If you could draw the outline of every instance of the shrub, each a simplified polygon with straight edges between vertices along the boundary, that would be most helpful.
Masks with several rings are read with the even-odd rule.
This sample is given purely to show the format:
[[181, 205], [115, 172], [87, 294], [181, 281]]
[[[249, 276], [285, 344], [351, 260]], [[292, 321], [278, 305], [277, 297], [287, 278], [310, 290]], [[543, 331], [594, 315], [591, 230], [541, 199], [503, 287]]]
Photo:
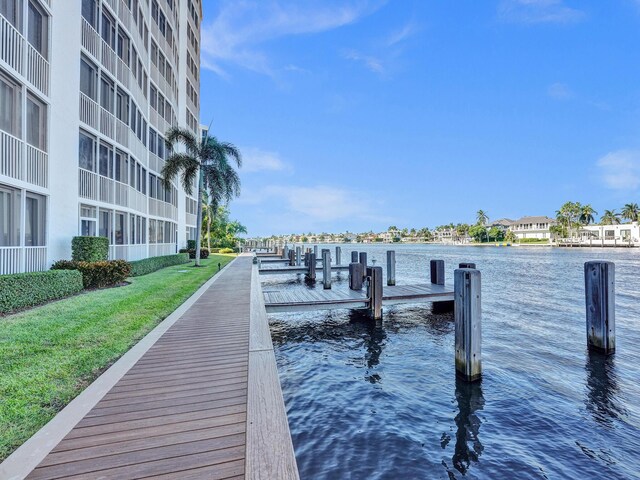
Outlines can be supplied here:
[[227, 254], [234, 253], [234, 249], [230, 248], [221, 248], [219, 251], [219, 253], [223, 254]]
[[213, 254], [220, 253], [220, 248], [212, 248], [210, 251], [210, 253], [215, 253]]
[[108, 253], [109, 243], [107, 237], [81, 236], [77, 236], [72, 238], [72, 259], [75, 261], [91, 262], [106, 261], [108, 257]]
[[116, 260], [93, 262], [74, 261], [62, 260], [53, 264], [52, 270], [77, 270], [81, 271], [84, 288], [102, 288], [116, 285], [123, 282], [130, 275], [131, 269], [131, 265], [127, 262], [123, 260]]
[[196, 241], [194, 240], [187, 240], [187, 250], [195, 250], [196, 248]]
[[[196, 254], [196, 250], [194, 249], [181, 249], [180, 248], [179, 253], [188, 253], [190, 259], [195, 259]], [[208, 258], [210, 254], [209, 250], [205, 248], [201, 248], [200, 253], [200, 259], [204, 259]]]
[[523, 238], [518, 240], [518, 243], [548, 243], [548, 239], [530, 238]]
[[59, 299], [79, 292], [83, 289], [82, 274], [77, 271], [46, 271], [42, 272], [25, 273], [0, 276], [0, 313], [6, 313], [16, 310], [41, 304], [51, 300]]
[[165, 267], [187, 263], [189, 262], [189, 257], [188, 252], [181, 252], [181, 253], [169, 255], [153, 257], [131, 262], [131, 272], [130, 276], [134, 277], [148, 274]]

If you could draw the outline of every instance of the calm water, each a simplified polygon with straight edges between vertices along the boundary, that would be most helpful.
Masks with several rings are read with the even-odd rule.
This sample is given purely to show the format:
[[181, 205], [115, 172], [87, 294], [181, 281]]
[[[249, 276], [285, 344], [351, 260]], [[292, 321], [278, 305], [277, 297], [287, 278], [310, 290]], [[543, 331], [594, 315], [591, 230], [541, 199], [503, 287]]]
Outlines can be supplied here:
[[[271, 328], [298, 464], [303, 479], [529, 479], [640, 479], [640, 250], [505, 248], [484, 248], [396, 245], [398, 284], [428, 281], [428, 259], [445, 259], [448, 283], [453, 281], [453, 267], [462, 261], [474, 261], [483, 274], [483, 381], [470, 386], [456, 381], [454, 370], [454, 330], [452, 314], [432, 315], [429, 305], [386, 307], [382, 324], [376, 325], [361, 314], [346, 310], [270, 315]], [[617, 353], [612, 357], [590, 356], [586, 349], [583, 286], [583, 262], [597, 258], [616, 261]], [[263, 288], [309, 289], [301, 277], [265, 276]], [[364, 250], [384, 268], [386, 246], [344, 245], [342, 261], [349, 261], [351, 249]], [[348, 288], [347, 274], [341, 272], [339, 281], [334, 277], [334, 288]]]

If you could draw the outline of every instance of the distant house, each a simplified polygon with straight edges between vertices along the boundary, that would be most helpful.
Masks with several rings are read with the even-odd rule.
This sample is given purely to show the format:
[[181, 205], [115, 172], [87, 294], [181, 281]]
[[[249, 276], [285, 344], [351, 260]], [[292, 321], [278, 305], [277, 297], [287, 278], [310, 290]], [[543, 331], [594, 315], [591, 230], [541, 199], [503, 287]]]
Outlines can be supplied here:
[[545, 216], [525, 216], [513, 222], [509, 227], [510, 229], [518, 239], [551, 239], [550, 227], [556, 224], [555, 220]]
[[640, 244], [640, 227], [636, 221], [631, 223], [612, 225], [594, 225], [582, 226], [579, 231], [579, 239], [572, 239], [574, 244], [577, 242], [584, 245], [604, 246], [621, 245], [636, 245]]
[[509, 219], [507, 218], [502, 218], [504, 219], [499, 219], [492, 222], [487, 227], [491, 228], [495, 227], [499, 229], [503, 232], [505, 232], [515, 223], [514, 220]]

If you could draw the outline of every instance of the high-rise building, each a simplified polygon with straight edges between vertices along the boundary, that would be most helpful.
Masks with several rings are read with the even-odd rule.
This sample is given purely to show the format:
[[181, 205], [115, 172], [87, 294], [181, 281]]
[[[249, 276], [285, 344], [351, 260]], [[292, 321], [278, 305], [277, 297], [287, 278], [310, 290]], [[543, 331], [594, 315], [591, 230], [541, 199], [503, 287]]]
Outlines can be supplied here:
[[199, 137], [200, 48], [201, 0], [0, 0], [0, 274], [47, 269], [56, 259], [69, 258], [72, 236], [81, 235], [109, 237], [110, 257], [131, 260], [173, 253], [196, 235], [196, 198], [186, 195], [179, 182], [165, 190], [160, 175], [167, 154], [163, 136], [173, 124], [189, 128]]

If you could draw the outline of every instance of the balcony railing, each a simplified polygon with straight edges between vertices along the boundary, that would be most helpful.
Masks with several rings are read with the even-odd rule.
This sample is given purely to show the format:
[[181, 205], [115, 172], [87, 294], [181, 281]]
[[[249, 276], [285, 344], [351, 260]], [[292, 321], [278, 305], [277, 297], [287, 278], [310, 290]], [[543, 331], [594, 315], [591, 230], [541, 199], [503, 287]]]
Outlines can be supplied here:
[[194, 214], [187, 213], [186, 216], [186, 224], [190, 226], [195, 226], [197, 222], [197, 216]]
[[98, 200], [98, 176], [96, 173], [80, 168], [79, 171], [79, 195], [80, 197], [92, 200]]
[[115, 116], [107, 110], [101, 106], [100, 111], [100, 131], [105, 135], [115, 140]]
[[27, 144], [26, 157], [26, 181], [33, 184], [46, 188], [48, 187], [48, 154], [45, 152], [37, 148]]
[[117, 71], [116, 62], [118, 58], [116, 52], [112, 49], [110, 45], [103, 40], [101, 40], [102, 46], [102, 54], [101, 63], [112, 75], [117, 76]]
[[157, 256], [168, 255], [172, 254], [176, 252], [176, 245], [172, 243], [167, 243], [163, 244], [149, 244], [149, 257]]
[[23, 75], [23, 54], [25, 43], [25, 39], [11, 23], [0, 14], [0, 59], [7, 63], [11, 68]]
[[0, 174], [3, 175], [20, 180], [24, 180], [24, 171], [23, 152], [24, 142], [21, 140], [7, 133], [0, 131]]
[[99, 178], [99, 194], [100, 192], [99, 200], [106, 203], [114, 203], [114, 180], [100, 175]]
[[147, 257], [147, 244], [138, 244], [136, 245], [111, 245], [109, 248], [109, 259], [113, 260], [120, 259], [130, 261], [140, 260]]
[[10, 274], [24, 272], [40, 271], [47, 269], [47, 246], [29, 247], [13, 246], [11, 247], [0, 247], [0, 275]]
[[100, 59], [100, 50], [101, 40], [100, 36], [96, 30], [89, 23], [86, 19], [82, 18], [82, 46], [98, 60]]
[[43, 93], [48, 96], [49, 94], [49, 69], [50, 71], [49, 63], [31, 44], [27, 43], [27, 80], [31, 83]]
[[115, 138], [118, 143], [128, 148], [129, 146], [129, 132], [130, 130], [128, 125], [124, 122], [117, 118], [115, 120]]
[[87, 125], [97, 130], [99, 129], [100, 108], [99, 104], [86, 95], [81, 92], [80, 95], [80, 120]]

